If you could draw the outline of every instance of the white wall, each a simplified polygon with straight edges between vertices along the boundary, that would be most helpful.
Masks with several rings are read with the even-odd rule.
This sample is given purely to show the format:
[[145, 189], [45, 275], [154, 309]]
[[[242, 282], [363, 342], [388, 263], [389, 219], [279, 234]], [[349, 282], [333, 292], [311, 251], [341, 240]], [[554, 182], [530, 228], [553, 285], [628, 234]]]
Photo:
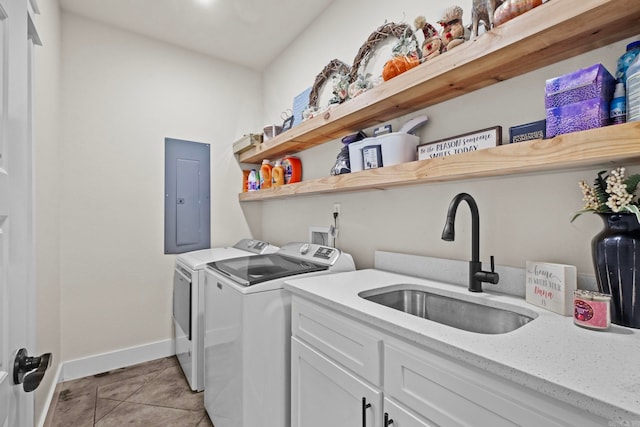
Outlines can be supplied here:
[[[582, 205], [578, 179], [592, 180], [598, 169], [498, 178], [242, 204], [236, 201], [242, 175], [230, 149], [232, 140], [280, 119], [280, 113], [290, 107], [294, 96], [312, 84], [317, 73], [334, 57], [350, 64], [361, 44], [373, 30], [387, 20], [412, 22], [415, 16], [423, 13], [432, 24], [439, 16], [440, 9], [416, 0], [405, 0], [391, 4], [376, 0], [338, 0], [262, 74], [244, 69], [63, 12], [61, 54], [56, 57], [56, 44], [44, 37], [46, 72], [36, 76], [44, 91], [36, 107], [46, 119], [37, 125], [38, 143], [47, 135], [47, 144], [38, 146], [38, 226], [49, 232], [38, 248], [39, 337], [51, 333], [52, 346], [56, 345], [55, 332], [61, 332], [60, 360], [66, 361], [171, 338], [171, 280], [174, 257], [163, 255], [163, 191], [164, 137], [171, 137], [212, 143], [212, 244], [221, 246], [251, 234], [278, 244], [307, 239], [308, 225], [329, 225], [334, 201], [342, 204], [338, 245], [354, 255], [359, 268], [371, 267], [374, 249], [469, 259], [469, 226], [467, 209], [460, 209], [456, 243], [441, 242], [440, 235], [448, 202], [458, 191], [473, 193], [480, 206], [483, 260], [493, 253], [500, 264], [522, 266], [527, 259], [573, 263], [584, 273], [592, 272], [589, 241], [601, 227], [596, 217], [588, 215], [569, 225], [569, 216]], [[509, 126], [543, 118], [543, 80], [600, 61], [613, 71], [625, 41], [424, 110], [431, 119], [420, 135], [426, 141], [495, 125]], [[305, 180], [327, 175], [342, 144], [335, 141], [302, 153]], [[45, 31], [55, 40], [58, 25], [54, 13]], [[55, 83], [61, 59], [60, 89]], [[45, 307], [48, 297], [61, 304]], [[55, 0], [42, 0], [46, 10]], [[468, 11], [470, 0], [459, 3]], [[60, 240], [58, 268], [56, 242]], [[59, 144], [53, 136], [60, 130]], [[62, 97], [59, 111], [56, 98]]]
[[71, 14], [62, 13], [62, 132], [60, 158], [61, 184], [61, 318], [63, 361], [172, 338], [171, 291], [174, 256], [163, 255], [164, 185], [164, 137], [170, 137], [212, 144], [212, 244], [217, 245], [229, 244], [257, 229], [249, 230], [236, 195], [241, 187], [241, 171], [232, 154], [231, 142], [249, 130], [259, 128], [261, 81], [258, 73], [94, 22]]
[[49, 394], [55, 387], [55, 374], [61, 363], [60, 320], [60, 265], [59, 248], [60, 234], [59, 229], [60, 221], [59, 202], [60, 194], [59, 175], [60, 169], [59, 165], [60, 55], [60, 14], [57, 0], [38, 0], [40, 15], [36, 16], [36, 26], [43, 45], [35, 48], [34, 103], [34, 155], [36, 258], [35, 262], [36, 274], [36, 344], [37, 348], [32, 350], [34, 354], [53, 352], [53, 362], [36, 393], [36, 404], [35, 413], [37, 418], [44, 417]]
[[[470, 221], [467, 207], [458, 211], [456, 242], [444, 242], [440, 238], [448, 205], [454, 195], [464, 191], [473, 195], [479, 206], [481, 222], [481, 257], [486, 263], [493, 254], [498, 264], [523, 267], [526, 260], [558, 262], [576, 265], [580, 273], [593, 274], [589, 241], [601, 228], [600, 220], [595, 215], [586, 215], [570, 225], [571, 214], [582, 207], [582, 196], [577, 184], [582, 178], [592, 183], [599, 166], [577, 171], [493, 178], [318, 196], [261, 202], [263, 237], [277, 244], [308, 238], [308, 226], [330, 225], [333, 202], [342, 203], [338, 246], [353, 254], [358, 268], [372, 267], [374, 250], [385, 250], [465, 260], [470, 258]], [[332, 58], [351, 64], [360, 46], [375, 29], [387, 20], [412, 24], [416, 16], [423, 15], [434, 25], [444, 6], [416, 0], [402, 0], [392, 3], [380, 0], [336, 0], [329, 9], [268, 68], [263, 77], [265, 89], [264, 122], [275, 121], [283, 109], [289, 108], [294, 96], [313, 84], [315, 77]], [[508, 127], [544, 118], [544, 80], [600, 62], [614, 73], [617, 59], [630, 39], [617, 43], [420, 111], [391, 122], [395, 125], [419, 113], [426, 113], [431, 121], [419, 133], [425, 142], [497, 125], [503, 126], [503, 138], [508, 141]], [[327, 176], [341, 147], [337, 140], [298, 154], [303, 162], [303, 180]], [[460, 1], [465, 13], [463, 18], [465, 25], [469, 23], [471, 1]], [[252, 203], [244, 203], [243, 208], [253, 210]]]

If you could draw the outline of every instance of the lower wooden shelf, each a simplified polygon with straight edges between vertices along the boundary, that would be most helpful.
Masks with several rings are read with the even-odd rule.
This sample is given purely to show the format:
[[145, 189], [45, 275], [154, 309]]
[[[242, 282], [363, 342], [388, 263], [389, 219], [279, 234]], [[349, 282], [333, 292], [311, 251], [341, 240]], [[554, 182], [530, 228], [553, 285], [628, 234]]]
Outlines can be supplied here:
[[258, 191], [239, 193], [240, 202], [258, 201], [307, 195], [376, 189], [419, 184], [464, 180], [478, 178], [580, 168], [599, 165], [615, 165], [640, 163], [640, 121], [621, 125], [611, 126], [558, 136], [554, 138], [504, 145], [482, 150], [440, 158], [409, 162], [401, 164], [336, 176], [325, 177]]

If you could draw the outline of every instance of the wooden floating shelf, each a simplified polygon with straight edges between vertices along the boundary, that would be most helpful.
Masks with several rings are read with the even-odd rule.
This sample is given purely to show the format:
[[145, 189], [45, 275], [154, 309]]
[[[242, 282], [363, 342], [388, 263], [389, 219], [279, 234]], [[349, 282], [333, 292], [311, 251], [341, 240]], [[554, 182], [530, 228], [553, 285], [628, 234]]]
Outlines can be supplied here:
[[239, 155], [238, 160], [245, 163], [259, 163], [265, 158], [274, 159], [305, 150], [362, 129], [471, 92], [479, 89], [615, 42], [640, 33], [640, 0], [553, 0], [503, 24], [473, 40], [464, 43], [452, 51], [441, 55], [386, 82], [369, 91], [291, 129]]
[[381, 189], [399, 186], [451, 181], [558, 170], [567, 170], [592, 166], [640, 163], [640, 121], [624, 124], [561, 135], [551, 139], [537, 140], [499, 146], [482, 150], [439, 158], [409, 162], [391, 166], [336, 176], [331, 176], [273, 188], [239, 194], [239, 201], [245, 202], [284, 198], [316, 194]]

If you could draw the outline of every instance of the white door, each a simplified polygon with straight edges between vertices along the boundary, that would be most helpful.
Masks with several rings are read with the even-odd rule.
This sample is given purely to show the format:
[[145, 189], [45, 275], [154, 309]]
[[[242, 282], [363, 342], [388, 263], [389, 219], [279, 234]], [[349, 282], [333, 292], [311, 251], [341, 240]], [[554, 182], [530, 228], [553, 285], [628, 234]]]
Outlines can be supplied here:
[[292, 410], [291, 427], [323, 427], [327, 426], [344, 427], [364, 426], [369, 427], [381, 427], [382, 392], [370, 386], [293, 336], [291, 343], [291, 364], [292, 371], [291, 404]]
[[28, 37], [28, 0], [0, 0], [0, 312], [0, 427], [30, 427], [34, 425], [33, 394], [24, 392], [21, 385], [15, 385], [13, 379], [13, 368], [15, 355], [20, 348], [34, 348], [34, 303], [34, 297], [32, 205], [31, 89], [31, 42]]

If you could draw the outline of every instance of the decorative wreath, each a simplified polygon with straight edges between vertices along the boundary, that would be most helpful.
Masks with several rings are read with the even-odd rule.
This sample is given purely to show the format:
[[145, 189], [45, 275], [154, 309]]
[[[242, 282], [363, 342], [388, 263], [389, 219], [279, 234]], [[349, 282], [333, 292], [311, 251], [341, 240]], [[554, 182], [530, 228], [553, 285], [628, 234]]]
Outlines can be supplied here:
[[331, 76], [335, 74], [347, 76], [350, 75], [350, 67], [343, 62], [337, 59], [332, 59], [316, 77], [311, 91], [309, 95], [309, 107], [317, 107], [319, 94], [322, 88], [327, 82]]
[[[350, 82], [355, 82], [361, 67], [365, 67], [376, 47], [380, 42], [390, 37], [402, 38], [400, 37], [410, 38], [417, 41], [413, 32], [410, 26], [406, 24], [386, 23], [374, 31], [360, 48], [354, 60], [350, 73]], [[420, 56], [420, 49], [416, 49], [419, 56]]]

